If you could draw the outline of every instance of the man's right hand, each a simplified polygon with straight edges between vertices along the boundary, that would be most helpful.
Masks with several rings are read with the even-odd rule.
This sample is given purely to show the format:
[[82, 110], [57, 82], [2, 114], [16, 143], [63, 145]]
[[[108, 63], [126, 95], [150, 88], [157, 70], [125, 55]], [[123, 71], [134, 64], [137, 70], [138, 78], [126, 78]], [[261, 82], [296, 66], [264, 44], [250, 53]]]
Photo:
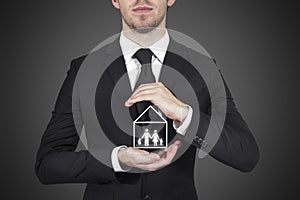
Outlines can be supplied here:
[[170, 164], [174, 157], [181, 144], [181, 141], [177, 141], [171, 145], [167, 148], [163, 150], [156, 153], [150, 153], [144, 150], [142, 150], [135, 148], [130, 147], [125, 149], [120, 149], [118, 153], [118, 158], [121, 165], [125, 165], [129, 167], [133, 167], [138, 168], [143, 170], [154, 171], [155, 171], [160, 168], [166, 166]]

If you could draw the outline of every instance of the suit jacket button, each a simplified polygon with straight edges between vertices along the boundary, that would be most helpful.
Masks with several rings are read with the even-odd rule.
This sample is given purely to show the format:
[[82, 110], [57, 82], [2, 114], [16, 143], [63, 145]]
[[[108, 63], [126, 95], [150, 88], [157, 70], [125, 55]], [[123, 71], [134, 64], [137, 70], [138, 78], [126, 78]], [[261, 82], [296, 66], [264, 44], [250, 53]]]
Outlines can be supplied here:
[[145, 195], [144, 200], [151, 200], [151, 197], [149, 195]]
[[203, 139], [197, 136], [194, 138], [194, 142], [200, 145], [202, 145], [203, 141]]

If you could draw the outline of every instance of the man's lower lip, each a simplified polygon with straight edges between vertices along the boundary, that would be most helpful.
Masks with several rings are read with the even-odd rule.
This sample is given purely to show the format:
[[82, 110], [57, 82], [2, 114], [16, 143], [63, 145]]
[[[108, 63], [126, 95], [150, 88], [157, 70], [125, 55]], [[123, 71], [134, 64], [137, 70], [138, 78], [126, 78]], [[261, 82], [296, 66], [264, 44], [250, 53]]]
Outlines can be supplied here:
[[135, 10], [134, 11], [134, 12], [139, 13], [146, 13], [152, 11], [152, 9], [137, 9]]

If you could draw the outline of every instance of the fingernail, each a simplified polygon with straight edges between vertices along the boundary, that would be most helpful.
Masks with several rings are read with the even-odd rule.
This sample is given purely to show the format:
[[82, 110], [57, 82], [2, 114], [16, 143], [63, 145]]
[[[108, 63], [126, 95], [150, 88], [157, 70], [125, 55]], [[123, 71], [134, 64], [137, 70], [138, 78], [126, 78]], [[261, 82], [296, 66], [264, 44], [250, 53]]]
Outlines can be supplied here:
[[179, 141], [177, 141], [178, 148], [179, 147], [181, 147], [182, 143]]

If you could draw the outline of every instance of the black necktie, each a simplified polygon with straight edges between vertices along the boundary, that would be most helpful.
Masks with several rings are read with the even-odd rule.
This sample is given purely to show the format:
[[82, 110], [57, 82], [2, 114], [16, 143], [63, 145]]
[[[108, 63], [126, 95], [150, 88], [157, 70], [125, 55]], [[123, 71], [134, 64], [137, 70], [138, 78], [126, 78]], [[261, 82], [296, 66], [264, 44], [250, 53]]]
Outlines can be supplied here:
[[[135, 85], [134, 89], [138, 88], [141, 84], [152, 83], [156, 82], [153, 72], [152, 73], [151, 63], [153, 52], [149, 49], [145, 48], [143, 49], [139, 49], [133, 56], [133, 58], [136, 58], [140, 63], [142, 67], [141, 66], [141, 71], [137, 81]], [[144, 101], [136, 103], [136, 107], [138, 112], [138, 116], [140, 116], [144, 111], [146, 109], [153, 104], [149, 101]], [[150, 120], [149, 116], [145, 113], [140, 119], [142, 121], [150, 121]]]
[[133, 56], [133, 58], [136, 58], [140, 63], [142, 67], [141, 66], [141, 71], [137, 81], [135, 85], [135, 89], [139, 87], [142, 84], [148, 83], [152, 83], [156, 82], [155, 79], [154, 75], [152, 71], [151, 65], [151, 61], [153, 53], [150, 49], [139, 49]]

